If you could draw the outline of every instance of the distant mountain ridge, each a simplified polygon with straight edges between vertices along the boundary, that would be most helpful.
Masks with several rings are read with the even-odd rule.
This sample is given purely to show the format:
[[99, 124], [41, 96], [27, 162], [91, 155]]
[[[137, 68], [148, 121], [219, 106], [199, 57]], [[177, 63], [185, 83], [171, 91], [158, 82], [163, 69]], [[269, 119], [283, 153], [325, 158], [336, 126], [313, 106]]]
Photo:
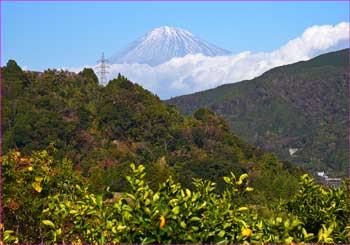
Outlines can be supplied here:
[[129, 44], [127, 48], [108, 59], [113, 63], [133, 63], [146, 64], [153, 66], [163, 63], [175, 57], [182, 57], [191, 54], [202, 54], [208, 56], [214, 56], [231, 54], [230, 52], [198, 38], [188, 31], [180, 28], [163, 26], [153, 30], [135, 41]]
[[183, 96], [176, 97], [166, 102], [176, 105], [178, 109], [187, 115], [201, 107], [207, 107], [227, 120], [232, 130], [248, 142], [273, 152], [283, 159], [298, 163], [312, 171], [319, 169], [325, 169], [337, 174], [345, 175], [348, 162], [347, 143], [348, 101], [349, 75], [347, 71], [349, 63], [348, 58], [349, 49], [324, 54], [310, 60], [275, 68], [254, 79], [237, 83], [224, 85], [210, 90]]

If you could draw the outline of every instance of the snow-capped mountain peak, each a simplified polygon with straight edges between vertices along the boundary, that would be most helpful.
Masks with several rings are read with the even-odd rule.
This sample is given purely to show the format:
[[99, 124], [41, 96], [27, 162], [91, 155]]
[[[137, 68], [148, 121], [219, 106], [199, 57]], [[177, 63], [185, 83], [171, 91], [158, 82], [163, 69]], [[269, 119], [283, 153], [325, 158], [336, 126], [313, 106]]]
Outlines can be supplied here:
[[230, 53], [229, 51], [222, 49], [195, 36], [188, 31], [180, 28], [166, 26], [162, 26], [153, 30], [130, 44], [126, 49], [110, 58], [111, 63], [134, 63], [147, 64], [153, 66], [163, 63], [175, 57], [182, 57], [188, 54], [202, 54], [208, 56], [212, 56], [225, 55]]
[[171, 27], [167, 26], [163, 26], [153, 30], [146, 35], [147, 37], [156, 39], [157, 38], [171, 37], [182, 36], [187, 36], [194, 37], [194, 35], [188, 31], [180, 28]]

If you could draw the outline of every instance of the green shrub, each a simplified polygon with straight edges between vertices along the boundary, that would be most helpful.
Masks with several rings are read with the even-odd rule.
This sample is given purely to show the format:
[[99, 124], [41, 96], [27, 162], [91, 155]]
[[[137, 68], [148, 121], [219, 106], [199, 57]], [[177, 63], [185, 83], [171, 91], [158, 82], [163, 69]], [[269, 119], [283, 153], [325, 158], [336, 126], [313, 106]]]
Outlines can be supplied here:
[[55, 161], [47, 151], [33, 152], [31, 157], [22, 157], [20, 152], [12, 152], [3, 157], [3, 182], [4, 225], [7, 230], [2, 226], [3, 243], [86, 243], [93, 244], [116, 243], [135, 243], [139, 244], [150, 243], [242, 243], [349, 243], [350, 227], [347, 220], [349, 213], [347, 206], [347, 193], [345, 188], [324, 188], [315, 184], [309, 176], [305, 175], [301, 178], [297, 192], [290, 200], [282, 200], [279, 208], [265, 216], [260, 215], [257, 206], [246, 203], [246, 194], [255, 192], [248, 184], [248, 174], [243, 174], [237, 177], [232, 173], [224, 178], [225, 187], [222, 192], [217, 191], [216, 183], [209, 180], [193, 179], [192, 190], [183, 187], [170, 176], [156, 188], [148, 185], [144, 166], [131, 164], [131, 175], [127, 177], [130, 188], [130, 192], [118, 193], [110, 193], [113, 198], [104, 200], [102, 195], [96, 195], [89, 192], [86, 182], [73, 171], [71, 162], [67, 160]]

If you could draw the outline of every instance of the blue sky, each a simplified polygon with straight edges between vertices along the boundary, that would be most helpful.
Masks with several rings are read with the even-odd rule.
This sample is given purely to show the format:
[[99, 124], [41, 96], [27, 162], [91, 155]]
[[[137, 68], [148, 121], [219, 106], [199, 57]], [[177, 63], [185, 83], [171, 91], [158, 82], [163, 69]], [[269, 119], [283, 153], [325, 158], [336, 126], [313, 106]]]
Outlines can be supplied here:
[[332, 25], [348, 20], [348, 2], [222, 2], [76, 2], [2, 2], [1, 21], [2, 28], [1, 39], [2, 47], [1, 64], [6, 63], [8, 59], [14, 59], [21, 65], [34, 70], [41, 70], [49, 68], [76, 67], [95, 63], [103, 50], [106, 56], [110, 56], [122, 49], [131, 41], [157, 27], [165, 25], [185, 28], [199, 37], [216, 45], [236, 53], [246, 50], [255, 52], [262, 51], [268, 52], [277, 48], [302, 34], [305, 29], [313, 25]]

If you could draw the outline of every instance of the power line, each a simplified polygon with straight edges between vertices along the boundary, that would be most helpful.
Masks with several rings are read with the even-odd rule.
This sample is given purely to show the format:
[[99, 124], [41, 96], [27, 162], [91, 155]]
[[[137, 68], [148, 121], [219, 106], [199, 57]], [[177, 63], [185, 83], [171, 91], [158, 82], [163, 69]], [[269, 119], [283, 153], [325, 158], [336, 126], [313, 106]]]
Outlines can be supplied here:
[[102, 55], [101, 59], [97, 61], [100, 64], [96, 67], [99, 69], [97, 73], [100, 75], [100, 83], [105, 84], [107, 81], [107, 74], [109, 73], [107, 69], [109, 68], [108, 62], [110, 62], [104, 57], [104, 53], [102, 53]]

